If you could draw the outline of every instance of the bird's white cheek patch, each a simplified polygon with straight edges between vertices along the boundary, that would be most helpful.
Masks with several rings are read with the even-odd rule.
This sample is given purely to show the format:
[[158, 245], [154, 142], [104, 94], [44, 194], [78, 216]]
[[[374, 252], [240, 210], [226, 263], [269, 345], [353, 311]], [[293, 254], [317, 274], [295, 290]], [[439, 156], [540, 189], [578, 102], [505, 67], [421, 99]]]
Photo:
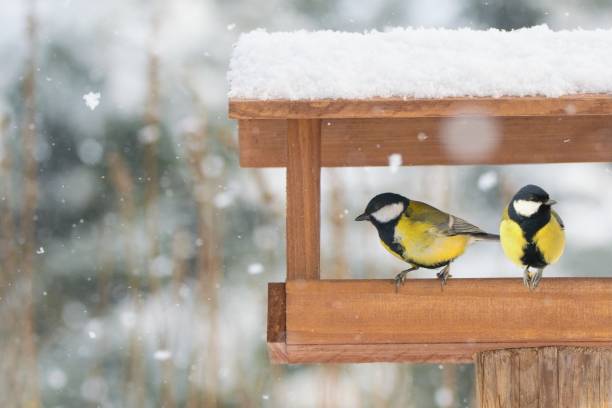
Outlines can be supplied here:
[[399, 217], [404, 210], [404, 207], [402, 203], [395, 203], [384, 206], [377, 211], [371, 214], [377, 221], [381, 223], [385, 223], [390, 221]]
[[537, 212], [539, 208], [542, 204], [538, 202], [526, 200], [517, 200], [513, 202], [513, 206], [516, 212], [520, 215], [525, 217], [529, 217]]

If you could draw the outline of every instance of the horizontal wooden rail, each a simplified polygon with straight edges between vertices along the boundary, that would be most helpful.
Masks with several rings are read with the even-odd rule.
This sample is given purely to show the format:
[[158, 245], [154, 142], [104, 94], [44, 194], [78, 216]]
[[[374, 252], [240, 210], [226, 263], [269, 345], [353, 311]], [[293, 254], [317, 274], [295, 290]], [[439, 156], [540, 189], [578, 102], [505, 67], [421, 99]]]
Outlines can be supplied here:
[[556, 98], [538, 97], [465, 97], [434, 99], [388, 98], [357, 100], [332, 99], [316, 100], [246, 100], [234, 99], [229, 101], [229, 117], [236, 119], [305, 119], [320, 118], [324, 119], [335, 118], [405, 118], [428, 117], [451, 117], [467, 114], [484, 114], [490, 116], [552, 116], [575, 115], [612, 115], [612, 95], [601, 94], [568, 95]]
[[[350, 166], [387, 166], [391, 154], [400, 153], [405, 165], [550, 163], [575, 162], [612, 162], [612, 116], [574, 116], [536, 117], [504, 117], [490, 118], [478, 116], [448, 119], [430, 118], [402, 119], [331, 119], [322, 121], [321, 134], [321, 165], [325, 167]], [[243, 167], [285, 167], [287, 162], [287, 120], [239, 120], [240, 152], [240, 162]]]
[[[521, 278], [515, 279], [453, 279], [442, 291], [437, 280], [410, 280], [396, 293], [392, 280], [291, 281], [285, 284], [285, 301], [278, 301], [278, 296], [282, 296], [282, 286], [270, 286], [270, 299], [277, 299], [270, 306], [268, 327], [275, 327], [285, 338], [269, 331], [269, 344], [273, 340], [275, 353], [272, 358], [278, 362], [301, 363], [330, 362], [470, 362], [476, 352], [499, 349], [558, 345], [612, 347], [612, 279], [545, 278], [536, 291], [530, 292], [523, 287]], [[285, 314], [277, 309], [286, 307]], [[287, 319], [281, 324], [277, 321], [281, 318]], [[284, 348], [281, 339], [285, 339]]]

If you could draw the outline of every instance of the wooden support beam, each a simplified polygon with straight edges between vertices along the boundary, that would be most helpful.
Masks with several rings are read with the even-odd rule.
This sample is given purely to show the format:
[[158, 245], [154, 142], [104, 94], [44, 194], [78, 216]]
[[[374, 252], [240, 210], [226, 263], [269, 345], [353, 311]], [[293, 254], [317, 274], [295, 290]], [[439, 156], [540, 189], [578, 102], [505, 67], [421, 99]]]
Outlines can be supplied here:
[[[400, 153], [406, 165], [504, 164], [527, 163], [604, 162], [612, 161], [612, 116], [574, 116], [549, 117], [485, 117], [390, 119], [337, 119], [323, 120], [321, 124], [321, 167], [353, 166], [387, 166], [389, 154]], [[287, 120], [239, 120], [240, 148], [240, 162], [243, 167], [284, 167], [287, 163]]]
[[[286, 363], [344, 362], [470, 362], [477, 352], [499, 349], [550, 346], [554, 345], [612, 347], [612, 279], [545, 278], [536, 291], [530, 292], [523, 287], [521, 278], [514, 279], [451, 279], [443, 292], [435, 279], [410, 279], [397, 294], [392, 280], [289, 281], [286, 285]], [[270, 308], [283, 308], [279, 303], [270, 304]], [[282, 312], [268, 314], [279, 317]]]
[[319, 118], [325, 119], [334, 118], [405, 118], [428, 117], [451, 117], [468, 114], [484, 114], [488, 116], [551, 116], [574, 115], [612, 115], [612, 95], [600, 94], [586, 94], [551, 98], [539, 96], [531, 97], [464, 97], [435, 99], [387, 98], [356, 100], [331, 99], [317, 100], [246, 100], [234, 99], [229, 101], [229, 117], [235, 119], [296, 119]]
[[320, 251], [320, 211], [321, 125], [320, 120], [289, 120], [287, 127], [287, 251], [287, 280], [310, 279], [319, 279]]
[[612, 407], [612, 350], [597, 348], [565, 347], [547, 347], [538, 349], [530, 348], [491, 351], [479, 353], [476, 357], [477, 396], [480, 408], [543, 408], [558, 407], [569, 408]]
[[285, 285], [282, 283], [268, 283], [268, 290], [267, 340], [268, 355], [271, 362], [275, 364], [283, 363], [287, 363], [288, 360], [286, 348], [286, 312]]

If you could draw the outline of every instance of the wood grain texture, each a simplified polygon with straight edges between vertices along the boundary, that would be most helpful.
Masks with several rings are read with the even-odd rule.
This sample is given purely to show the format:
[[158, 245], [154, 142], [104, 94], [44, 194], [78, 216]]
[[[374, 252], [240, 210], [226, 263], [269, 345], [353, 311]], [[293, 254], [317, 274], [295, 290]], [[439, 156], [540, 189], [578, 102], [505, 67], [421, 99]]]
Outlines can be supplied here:
[[475, 358], [476, 365], [477, 395], [480, 408], [544, 408], [555, 407], [572, 408], [611, 407], [612, 403], [609, 398], [612, 389], [612, 385], [609, 381], [612, 358], [612, 350], [607, 348], [561, 347], [553, 347], [500, 350], [479, 353]]
[[520, 279], [451, 279], [443, 291], [436, 280], [424, 279], [409, 280], [397, 294], [392, 280], [289, 281], [286, 285], [287, 301], [287, 345], [378, 344], [493, 343], [511, 343], [518, 347], [523, 343], [558, 344], [565, 342], [581, 342], [593, 344], [612, 344], [612, 279], [545, 278], [535, 292], [525, 290]]
[[282, 283], [268, 283], [268, 304], [267, 327], [267, 344], [269, 360], [274, 364], [287, 363], [288, 359], [286, 347], [286, 312], [285, 285]]
[[583, 115], [612, 115], [612, 95], [598, 94], [575, 95], [556, 98], [534, 97], [471, 98], [467, 97], [432, 99], [416, 99], [388, 98], [357, 100], [328, 99], [324, 100], [247, 100], [233, 99], [229, 101], [229, 117], [235, 119], [299, 119], [320, 118], [324, 119], [335, 118], [404, 118], [427, 117], [449, 117], [465, 114], [484, 113], [490, 116], [557, 116], [574, 114]]
[[[428, 118], [406, 119], [343, 119], [323, 120], [321, 130], [321, 165], [325, 167], [356, 166], [387, 166], [389, 154], [398, 153], [402, 155], [404, 165], [504, 164], [525, 163], [602, 162], [612, 161], [612, 116], [564, 116], [560, 117], [501, 117], [497, 118], [465, 117], [450, 119]], [[287, 162], [287, 120], [239, 120], [240, 146], [240, 162], [243, 167], [285, 167]]]
[[549, 342], [499, 343], [440, 343], [418, 344], [364, 344], [296, 345], [288, 344], [286, 347], [287, 363], [294, 364], [325, 363], [371, 363], [375, 362], [432, 364], [451, 363], [472, 363], [476, 354], [480, 352], [497, 350], [514, 349], [518, 347], [545, 347], [553, 344], [563, 346], [599, 346], [612, 347], [612, 342], [605, 343], [591, 342]]
[[319, 120], [289, 120], [287, 134], [287, 227], [287, 280], [306, 279], [319, 279], [320, 249], [320, 176], [321, 138], [320, 129], [321, 125]]

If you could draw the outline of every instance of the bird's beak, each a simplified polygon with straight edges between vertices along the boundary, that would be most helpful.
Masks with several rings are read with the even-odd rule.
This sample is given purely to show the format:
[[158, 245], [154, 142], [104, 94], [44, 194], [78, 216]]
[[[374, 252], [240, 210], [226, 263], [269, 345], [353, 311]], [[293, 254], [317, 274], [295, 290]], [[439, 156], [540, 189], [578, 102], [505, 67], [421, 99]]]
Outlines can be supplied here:
[[369, 214], [365, 213], [362, 214], [355, 218], [355, 221], [366, 221], [370, 220], [370, 218]]
[[556, 204], [557, 202], [555, 200], [549, 199], [545, 204], [549, 206], [552, 206]]

